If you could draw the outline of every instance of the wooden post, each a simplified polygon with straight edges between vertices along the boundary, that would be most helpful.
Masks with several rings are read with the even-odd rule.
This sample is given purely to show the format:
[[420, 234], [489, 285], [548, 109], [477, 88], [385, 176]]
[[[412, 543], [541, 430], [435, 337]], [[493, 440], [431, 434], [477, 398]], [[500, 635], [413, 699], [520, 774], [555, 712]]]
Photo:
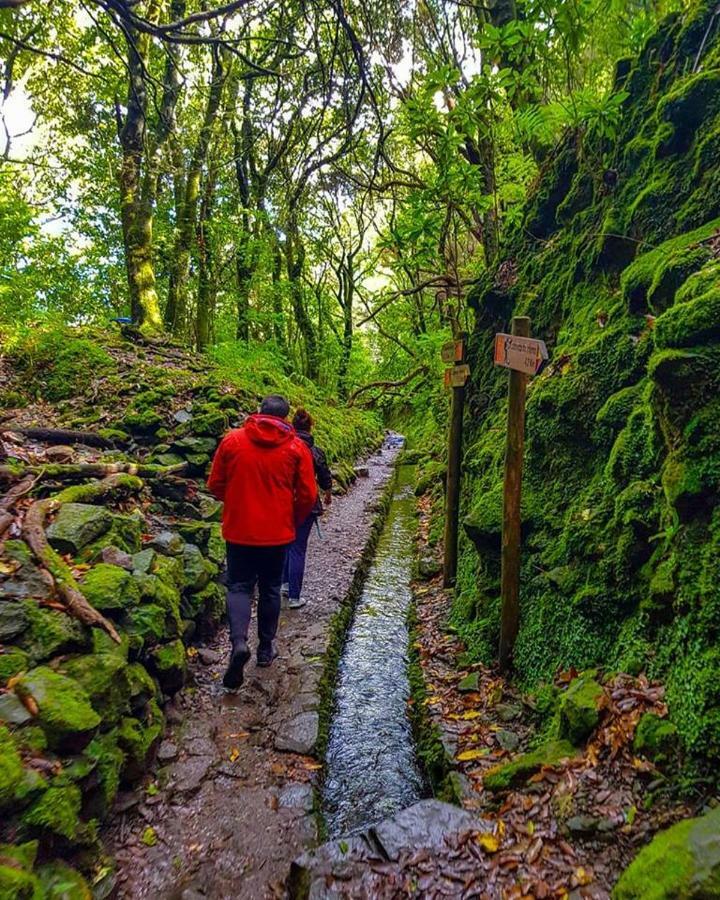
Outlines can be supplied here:
[[[448, 440], [448, 463], [446, 485], [446, 505], [444, 529], [444, 548], [443, 583], [446, 588], [454, 586], [457, 572], [458, 540], [461, 476], [461, 467], [465, 389], [464, 385], [452, 387], [450, 422]], [[466, 356], [465, 345], [466, 334], [460, 334], [457, 339], [463, 342], [462, 360], [456, 360], [456, 364], [464, 364]]]
[[[525, 423], [525, 402], [527, 374], [511, 369], [509, 378], [507, 434], [504, 479], [501, 589], [502, 604], [499, 656], [501, 670], [506, 671], [511, 667], [513, 650], [519, 627], [519, 597], [521, 530], [521, 493]], [[530, 319], [526, 317], [513, 317], [511, 334], [520, 337], [530, 337]]]

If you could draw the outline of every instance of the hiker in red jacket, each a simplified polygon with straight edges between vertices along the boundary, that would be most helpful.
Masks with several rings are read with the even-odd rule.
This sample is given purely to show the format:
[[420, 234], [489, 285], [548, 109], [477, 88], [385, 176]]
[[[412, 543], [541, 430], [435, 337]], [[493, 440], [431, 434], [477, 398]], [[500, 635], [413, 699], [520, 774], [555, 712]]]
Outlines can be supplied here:
[[284, 398], [272, 394], [263, 400], [259, 414], [249, 416], [242, 427], [227, 434], [221, 442], [214, 458], [208, 484], [210, 490], [224, 505], [222, 529], [227, 549], [227, 604], [232, 650], [223, 683], [228, 690], [236, 690], [242, 684], [244, 667], [250, 657], [247, 641], [251, 614], [252, 596], [257, 582], [259, 589], [257, 666], [269, 667], [276, 655], [274, 644], [281, 605], [281, 583], [287, 547], [294, 541], [297, 525], [305, 520], [315, 504], [317, 493], [312, 455], [306, 444], [297, 437], [294, 429], [286, 420], [290, 407]]

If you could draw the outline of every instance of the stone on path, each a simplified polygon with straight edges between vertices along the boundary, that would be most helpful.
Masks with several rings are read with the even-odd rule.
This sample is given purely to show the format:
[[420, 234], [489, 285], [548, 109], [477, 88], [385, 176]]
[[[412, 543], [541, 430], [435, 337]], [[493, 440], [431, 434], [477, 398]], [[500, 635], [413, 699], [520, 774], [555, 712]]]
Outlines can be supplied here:
[[171, 768], [171, 776], [174, 783], [174, 793], [190, 794], [199, 789], [207, 775], [214, 761], [212, 756], [192, 756], [187, 759], [177, 763]]
[[318, 739], [319, 719], [318, 713], [310, 711], [301, 713], [279, 727], [275, 740], [275, 749], [282, 751], [294, 752], [305, 755], [312, 754]]
[[314, 800], [313, 790], [311, 785], [307, 783], [291, 783], [284, 787], [280, 792], [278, 796], [278, 802], [280, 807], [296, 809], [300, 809], [306, 812], [310, 812], [313, 808]]
[[336, 876], [348, 890], [352, 892], [353, 880], [359, 882], [371, 862], [384, 861], [396, 862], [404, 852], [426, 849], [433, 851], [444, 847], [450, 837], [473, 831], [487, 831], [492, 827], [473, 813], [437, 800], [423, 800], [359, 834], [326, 843], [314, 850], [304, 853], [293, 863], [288, 881], [289, 896], [296, 900], [337, 896], [331, 883]]
[[459, 692], [464, 693], [469, 693], [479, 691], [479, 675], [477, 672], [473, 672], [463, 678], [458, 685]]
[[169, 762], [177, 758], [178, 754], [178, 749], [176, 744], [169, 740], [163, 740], [159, 747], [157, 756], [160, 762]]

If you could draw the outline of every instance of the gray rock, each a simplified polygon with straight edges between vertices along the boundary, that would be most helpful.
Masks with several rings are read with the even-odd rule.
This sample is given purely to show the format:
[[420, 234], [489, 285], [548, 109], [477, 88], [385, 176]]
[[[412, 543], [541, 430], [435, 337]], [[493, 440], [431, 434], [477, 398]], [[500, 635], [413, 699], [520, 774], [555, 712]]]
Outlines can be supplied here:
[[496, 733], [496, 739], [501, 748], [509, 752], [514, 752], [518, 749], [520, 742], [518, 735], [513, 732], [506, 730], [502, 730]]
[[214, 756], [218, 753], [216, 746], [212, 740], [206, 737], [196, 737], [187, 741], [185, 748], [187, 752], [190, 756]]
[[349, 887], [355, 878], [360, 879], [370, 863], [384, 860], [397, 861], [402, 853], [426, 849], [432, 852], [444, 846], [449, 838], [471, 831], [486, 831], [491, 829], [491, 825], [470, 812], [437, 800], [423, 800], [362, 833], [324, 844], [313, 851], [306, 852], [293, 863], [288, 883], [290, 896], [294, 898], [318, 898], [330, 896], [326, 884], [327, 875], [340, 880]]
[[[51, 577], [33, 564], [29, 563], [24, 565], [10, 578], [0, 583], [0, 594], [4, 600], [36, 598], [40, 599], [49, 599], [53, 594], [53, 589]], [[11, 636], [4, 638], [0, 632], [0, 640], [7, 639]]]
[[78, 503], [67, 503], [62, 506], [55, 522], [51, 524], [47, 530], [48, 541], [54, 549], [61, 553], [75, 555], [84, 547], [96, 540], [108, 531], [112, 524], [112, 516], [104, 507]]
[[184, 409], [180, 409], [173, 413], [172, 417], [177, 423], [181, 424], [185, 424], [192, 420], [193, 416], [188, 410]]
[[318, 738], [319, 718], [318, 713], [310, 711], [301, 713], [279, 727], [275, 740], [275, 749], [282, 751], [293, 752], [306, 755], [313, 752]]
[[481, 823], [473, 813], [437, 800], [423, 800], [400, 812], [393, 817], [380, 823], [370, 830], [372, 834], [390, 860], [397, 860], [403, 851], [416, 848], [438, 849], [444, 845], [447, 836], [477, 829]]
[[194, 454], [208, 454], [214, 452], [218, 442], [214, 438], [208, 437], [187, 436], [177, 440], [172, 445], [172, 450], [179, 453], [184, 456], [189, 453]]
[[614, 830], [616, 826], [612, 819], [607, 818], [581, 814], [570, 818], [566, 822], [566, 827], [569, 832], [575, 835], [584, 836], [590, 836], [598, 832], [608, 832]]
[[198, 496], [198, 505], [202, 519], [206, 521], [219, 522], [222, 517], [223, 504], [212, 497], [202, 494]]
[[170, 556], [179, 556], [183, 551], [185, 544], [181, 536], [173, 531], [165, 530], [154, 536], [147, 546], [152, 549], [163, 555]]
[[163, 740], [158, 750], [157, 756], [159, 761], [164, 763], [166, 762], [170, 762], [176, 759], [178, 755], [178, 749], [176, 744], [169, 740]]
[[210, 580], [211, 574], [202, 553], [198, 547], [189, 543], [184, 545], [182, 552], [182, 560], [184, 572], [184, 578], [187, 589], [192, 592], [196, 592], [201, 590], [206, 587]]
[[29, 721], [32, 717], [29, 712], [17, 696], [12, 692], [8, 692], [0, 695], [0, 721], [4, 722], [11, 725], [22, 725]]
[[5, 592], [7, 581], [0, 586], [4, 597], [4, 602], [0, 602], [0, 642], [8, 642], [24, 632], [30, 623], [25, 608], [20, 604], [11, 601]]
[[207, 756], [192, 756], [185, 760], [178, 762], [172, 767], [171, 774], [175, 792], [187, 794], [193, 793], [198, 790], [206, 777], [214, 761], [213, 757]]
[[310, 784], [304, 783], [292, 783], [283, 788], [278, 795], [278, 802], [280, 807], [298, 809], [309, 812], [313, 809], [314, 801], [314, 797], [313, 790]]
[[129, 571], [132, 571], [134, 567], [134, 560], [132, 555], [125, 552], [114, 546], [110, 546], [102, 549], [101, 554], [101, 558], [103, 562], [120, 567]]
[[146, 575], [151, 573], [157, 555], [154, 549], [149, 548], [141, 551], [133, 555], [132, 559], [133, 567], [133, 571], [135, 575], [142, 574]]
[[495, 711], [500, 720], [504, 722], [509, 722], [521, 717], [523, 712], [522, 706], [518, 704], [508, 703], [497, 704]]
[[354, 469], [355, 476], [365, 478], [369, 477], [369, 466], [359, 466]]
[[203, 664], [209, 666], [217, 664], [221, 662], [223, 658], [222, 654], [218, 651], [208, 648], [200, 647], [202, 648], [198, 648], [198, 656]]

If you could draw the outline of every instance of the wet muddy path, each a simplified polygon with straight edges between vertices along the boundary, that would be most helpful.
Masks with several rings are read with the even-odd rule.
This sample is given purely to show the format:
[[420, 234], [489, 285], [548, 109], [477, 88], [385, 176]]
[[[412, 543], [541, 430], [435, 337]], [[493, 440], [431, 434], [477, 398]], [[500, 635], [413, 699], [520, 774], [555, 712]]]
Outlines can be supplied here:
[[193, 679], [167, 709], [169, 728], [158, 753], [158, 768], [153, 778], [134, 791], [119, 795], [116, 813], [104, 835], [108, 851], [117, 858], [119, 898], [258, 898], [283, 896], [282, 883], [292, 862], [316, 837], [316, 821], [312, 812], [314, 783], [320, 766], [313, 756], [318, 724], [318, 686], [323, 669], [329, 621], [348, 590], [377, 514], [379, 498], [393, 473], [398, 446], [385, 446], [365, 462], [367, 470], [345, 497], [337, 498], [324, 518], [322, 540], [316, 533], [311, 537], [305, 592], [311, 601], [302, 610], [282, 612], [278, 643], [281, 656], [270, 670], [257, 670], [253, 661], [247, 666], [245, 686], [237, 696], [224, 695], [220, 685], [225, 663], [227, 632], [223, 629], [210, 645], [200, 648], [193, 660]]

